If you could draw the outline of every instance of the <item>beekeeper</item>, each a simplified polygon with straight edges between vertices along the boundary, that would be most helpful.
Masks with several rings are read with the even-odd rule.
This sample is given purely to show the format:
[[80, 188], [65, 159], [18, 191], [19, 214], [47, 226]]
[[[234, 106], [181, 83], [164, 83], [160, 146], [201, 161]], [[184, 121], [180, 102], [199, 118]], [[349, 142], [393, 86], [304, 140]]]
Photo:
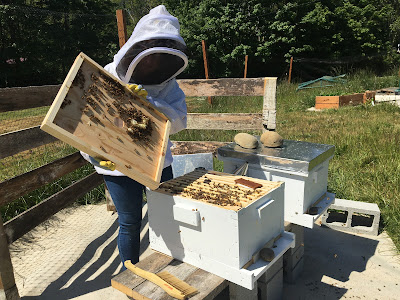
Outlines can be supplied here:
[[[105, 66], [106, 70], [120, 79], [141, 95], [146, 96], [147, 100], [167, 116], [171, 122], [171, 134], [178, 132], [186, 127], [187, 119], [187, 109], [184, 94], [175, 79], [187, 66], [188, 60], [185, 54], [186, 45], [180, 34], [180, 26], [177, 18], [171, 15], [163, 4], [154, 8], [138, 22], [130, 38], [114, 57], [113, 62]], [[133, 264], [139, 261], [140, 239], [140, 232], [142, 216], [142, 204], [145, 187], [116, 170], [114, 164], [109, 161], [102, 161], [97, 158], [93, 158], [82, 152], [84, 157], [94, 165], [97, 172], [104, 175], [104, 179], [118, 213], [119, 225], [118, 245], [121, 261], [131, 260]], [[168, 144], [161, 181], [172, 179], [172, 156], [170, 148], [172, 144], [169, 140]]]

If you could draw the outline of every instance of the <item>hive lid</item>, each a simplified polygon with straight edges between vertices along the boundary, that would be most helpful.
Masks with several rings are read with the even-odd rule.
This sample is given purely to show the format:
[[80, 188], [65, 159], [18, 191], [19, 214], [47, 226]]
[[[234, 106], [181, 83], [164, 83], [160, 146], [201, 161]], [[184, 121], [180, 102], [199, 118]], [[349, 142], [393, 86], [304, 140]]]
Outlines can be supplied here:
[[301, 141], [288, 140], [284, 140], [282, 147], [276, 148], [269, 148], [262, 146], [261, 142], [257, 143], [260, 145], [255, 149], [247, 149], [239, 146], [235, 143], [231, 143], [222, 147], [218, 148], [218, 155], [224, 158], [233, 158], [242, 160], [247, 162], [250, 164], [258, 164], [262, 166], [278, 169], [306, 173], [310, 172], [315, 167], [331, 157], [334, 153], [334, 145], [319, 144]]

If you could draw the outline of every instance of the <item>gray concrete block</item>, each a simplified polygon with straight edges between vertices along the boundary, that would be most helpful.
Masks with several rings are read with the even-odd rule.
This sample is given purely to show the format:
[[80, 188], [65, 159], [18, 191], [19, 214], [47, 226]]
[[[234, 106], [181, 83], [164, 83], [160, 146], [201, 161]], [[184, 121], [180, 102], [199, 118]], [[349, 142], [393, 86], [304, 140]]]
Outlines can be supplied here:
[[300, 247], [304, 247], [304, 227], [296, 224], [290, 223], [286, 223], [285, 226], [285, 231], [287, 231], [295, 234], [295, 247], [293, 248], [289, 248], [287, 252], [289, 252], [292, 256]]
[[252, 290], [247, 289], [234, 283], [230, 282], [229, 285], [229, 299], [232, 300], [242, 300], [246, 299], [251, 300], [258, 300], [258, 289], [257, 280], [254, 284], [254, 289]]
[[302, 258], [304, 254], [304, 246], [300, 246], [292, 255], [290, 251], [287, 251], [283, 256], [283, 268], [285, 273], [287, 272], [291, 272]]
[[281, 256], [277, 261], [273, 263], [273, 264], [258, 280], [258, 282], [267, 283], [280, 271], [282, 270], [283, 266], [283, 256]]
[[266, 283], [264, 282], [258, 282], [259, 295], [259, 299], [264, 300], [278, 300], [282, 299], [283, 295], [283, 269], [280, 269], [270, 280], [270, 281]]
[[287, 271], [283, 273], [283, 278], [284, 282], [291, 283], [289, 284], [294, 284], [299, 276], [300, 276], [304, 268], [304, 258], [302, 257], [297, 264], [292, 270], [287, 270]]
[[[380, 216], [380, 211], [378, 205], [374, 203], [370, 203], [341, 199], [335, 199], [335, 201], [322, 216], [322, 225], [333, 229], [347, 232], [367, 234], [374, 235], [378, 235]], [[334, 214], [338, 215], [336, 211], [343, 211], [342, 217], [346, 219], [341, 220], [338, 217], [335, 221]], [[331, 217], [332, 221], [327, 220]], [[369, 220], [373, 217], [372, 221]]]

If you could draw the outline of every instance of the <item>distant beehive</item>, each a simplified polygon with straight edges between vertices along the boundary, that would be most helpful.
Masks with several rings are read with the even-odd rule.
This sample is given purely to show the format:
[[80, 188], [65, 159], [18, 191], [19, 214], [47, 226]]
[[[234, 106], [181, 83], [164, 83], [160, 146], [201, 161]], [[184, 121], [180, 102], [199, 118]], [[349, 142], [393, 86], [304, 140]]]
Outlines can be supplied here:
[[118, 170], [135, 180], [153, 189], [158, 187], [160, 180], [164, 162], [170, 127], [170, 122], [167, 117], [148, 102], [128, 89], [126, 85], [110, 74], [82, 52], [76, 59], [45, 118], [42, 124], [41, 129], [80, 150], [94, 157], [100, 157], [115, 163]]

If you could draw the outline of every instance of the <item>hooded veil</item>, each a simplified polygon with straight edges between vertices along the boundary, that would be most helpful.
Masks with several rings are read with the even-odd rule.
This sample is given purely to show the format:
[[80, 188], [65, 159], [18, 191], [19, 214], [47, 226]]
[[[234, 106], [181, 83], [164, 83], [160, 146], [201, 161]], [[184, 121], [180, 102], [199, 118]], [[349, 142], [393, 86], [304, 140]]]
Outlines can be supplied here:
[[[171, 15], [167, 10], [163, 4], [154, 8], [138, 22], [131, 36], [128, 40], [115, 56], [113, 62], [105, 66], [105, 70], [127, 83], [131, 83], [142, 84], [148, 93], [147, 100], [168, 117], [171, 122], [171, 127], [170, 134], [173, 134], [185, 128], [187, 123], [187, 109], [185, 100], [185, 96], [175, 79], [187, 66], [188, 60], [185, 53], [186, 45], [183, 39], [180, 35], [180, 26], [177, 18]], [[145, 80], [150, 80], [145, 82], [135, 82], [135, 70], [142, 70], [146, 71], [146, 65], [142, 65], [153, 55], [157, 55], [157, 64], [153, 65], [156, 69], [152, 70], [154, 77], [150, 76], [140, 78], [141, 74], [140, 71], [136, 77]], [[96, 166], [95, 162], [86, 154], [81, 152], [84, 158], [93, 163], [97, 172], [106, 175], [122, 176], [125, 175], [116, 170], [112, 171]], [[172, 144], [169, 140], [164, 163], [164, 168], [172, 164], [172, 154], [170, 148]]]

